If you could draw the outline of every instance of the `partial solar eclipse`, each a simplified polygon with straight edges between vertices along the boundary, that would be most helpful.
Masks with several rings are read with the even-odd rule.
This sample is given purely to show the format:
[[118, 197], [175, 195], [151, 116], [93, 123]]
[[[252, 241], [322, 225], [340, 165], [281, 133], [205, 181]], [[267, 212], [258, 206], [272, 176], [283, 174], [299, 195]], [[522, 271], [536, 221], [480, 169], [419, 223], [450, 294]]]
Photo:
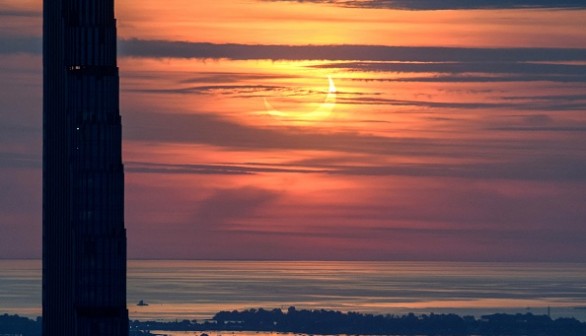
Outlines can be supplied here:
[[268, 113], [273, 116], [281, 119], [304, 120], [319, 120], [327, 118], [332, 112], [336, 103], [336, 88], [333, 80], [331, 76], [328, 76], [329, 84], [329, 88], [328, 93], [323, 103], [320, 104], [317, 108], [312, 111], [302, 112], [304, 111], [281, 111], [274, 108], [266, 98], [264, 100], [265, 107]]

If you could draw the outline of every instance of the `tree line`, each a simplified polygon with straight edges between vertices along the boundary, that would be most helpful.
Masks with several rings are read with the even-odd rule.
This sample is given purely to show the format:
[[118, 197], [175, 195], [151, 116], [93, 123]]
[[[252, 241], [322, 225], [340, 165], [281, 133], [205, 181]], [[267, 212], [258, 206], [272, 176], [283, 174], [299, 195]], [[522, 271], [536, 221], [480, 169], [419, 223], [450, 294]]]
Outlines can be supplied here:
[[[189, 331], [250, 331], [283, 332], [319, 335], [392, 335], [463, 336], [582, 336], [586, 335], [586, 323], [573, 318], [563, 318], [551, 319], [548, 315], [520, 314], [497, 314], [485, 315], [478, 318], [471, 316], [462, 316], [454, 314], [430, 314], [416, 315], [412, 313], [404, 315], [381, 315], [325, 310], [298, 310], [293, 306], [284, 311], [280, 309], [251, 309], [239, 311], [223, 311], [216, 313], [211, 320], [199, 322], [195, 320], [169, 321], [130, 321], [131, 335], [149, 335], [150, 330]], [[14, 315], [0, 315], [0, 335], [41, 336], [41, 317], [34, 320]]]
[[551, 319], [548, 315], [518, 314], [497, 314], [487, 315], [477, 318], [470, 316], [461, 316], [454, 314], [432, 314], [416, 315], [412, 313], [405, 315], [377, 315], [352, 312], [345, 313], [340, 311], [322, 310], [298, 310], [294, 307], [290, 307], [287, 311], [277, 310], [252, 309], [243, 311], [219, 312], [213, 318], [219, 330], [239, 330], [290, 332], [298, 333], [328, 335], [337, 334], [370, 335], [460, 335], [515, 336], [519, 335], [534, 336], [555, 336], [559, 335], [570, 336], [586, 336], [586, 324], [573, 318], [565, 318]]

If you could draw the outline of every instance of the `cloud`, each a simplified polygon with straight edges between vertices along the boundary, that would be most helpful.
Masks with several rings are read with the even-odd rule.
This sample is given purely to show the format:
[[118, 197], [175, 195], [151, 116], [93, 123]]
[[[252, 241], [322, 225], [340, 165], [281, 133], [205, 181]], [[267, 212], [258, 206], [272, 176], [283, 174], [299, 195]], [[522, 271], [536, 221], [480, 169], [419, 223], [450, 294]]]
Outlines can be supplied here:
[[541, 126], [551, 124], [554, 122], [553, 117], [552, 119], [549, 115], [539, 114], [531, 114], [533, 115], [528, 115], [523, 117], [523, 121], [528, 125], [535, 126]]
[[506, 61], [498, 62], [487, 60], [484, 62], [469, 62], [461, 61], [443, 62], [411, 63], [395, 62], [363, 62], [333, 63], [313, 66], [319, 68], [331, 68], [361, 71], [393, 72], [428, 73], [474, 73], [509, 74], [539, 74], [543, 76], [547, 74], [566, 75], [586, 76], [586, 66], [581, 65], [559, 64], [530, 63], [522, 61]]
[[[217, 44], [201, 42], [131, 39], [119, 40], [119, 56], [124, 57], [157, 58], [189, 58], [245, 60], [320, 60], [343, 61], [363, 61], [347, 63], [334, 63], [320, 67], [340, 68], [369, 71], [434, 72], [447, 73], [476, 72], [527, 74], [554, 74], [584, 76], [586, 71], [583, 65], [561, 64], [538, 64], [534, 62], [586, 62], [586, 49], [566, 48], [468, 48], [446, 47], [405, 47], [373, 45], [258, 45], [236, 44]], [[37, 37], [18, 37], [0, 36], [0, 53], [5, 54], [21, 53], [40, 54], [42, 49], [42, 40]], [[208, 77], [208, 82], [216, 83], [225, 81], [217, 77], [219, 73]], [[224, 74], [221, 76], [252, 76], [240, 74]], [[196, 82], [202, 82], [203, 77], [195, 77]], [[258, 74], [248, 79], [261, 79]], [[421, 63], [399, 63], [401, 62], [423, 62]], [[378, 64], [373, 62], [387, 62]]]
[[[264, 255], [277, 248], [278, 242], [271, 242], [263, 241], [262, 236], [252, 236], [239, 232], [239, 227], [252, 223], [262, 222], [262, 214], [264, 210], [279, 199], [280, 194], [274, 191], [253, 186], [246, 186], [234, 188], [216, 188], [203, 197], [191, 204], [191, 209], [186, 209], [185, 214], [178, 222], [166, 216], [163, 228], [159, 223], [150, 227], [136, 227], [136, 234], [133, 242], [141, 252], [137, 253], [140, 257], [153, 257], [158, 258], [162, 255], [174, 258], [199, 258], [220, 259], [224, 258], [237, 259], [246, 256], [252, 258]], [[153, 244], [154, 248], [145, 248]], [[157, 210], [159, 214], [166, 211]]]
[[[586, 82], [586, 76], [546, 74], [528, 74], [522, 75], [514, 74], [492, 75], [488, 74], [472, 75], [468, 74], [454, 73], [455, 74], [441, 75], [432, 74], [427, 76], [417, 76], [386, 78], [380, 78], [374, 79], [371, 81], [392, 82], [402, 82], [407, 83], [411, 82], [416, 83], [495, 83], [518, 82], [547, 82], [570, 83], [582, 83]], [[351, 80], [363, 80], [359, 78], [354, 78]]]
[[[314, 169], [295, 167], [278, 167], [258, 166], [253, 164], [245, 165], [236, 164], [232, 165], [224, 164], [202, 164], [198, 165], [192, 164], [171, 164], [161, 163], [139, 162], [125, 162], [125, 170], [129, 172], [136, 173], [169, 174], [186, 174], [209, 175], [248, 175], [262, 173], [319, 173], [320, 171]], [[0, 159], [2, 157], [0, 152]]]
[[276, 2], [318, 3], [343, 7], [360, 8], [385, 9], [412, 10], [449, 10], [472, 9], [504, 9], [527, 8], [561, 8], [586, 9], [586, 4], [580, 0], [562, 0], [558, 1], [544, 0], [476, 0], [472, 1], [466, 0], [445, 0], [441, 1], [433, 0], [263, 0], [261, 1]]
[[[565, 146], [572, 146], [571, 139], [546, 142], [524, 138], [518, 139], [514, 132], [522, 131], [545, 132], [584, 132], [586, 126], [559, 122], [547, 115], [512, 115], [498, 123], [477, 124], [478, 131], [497, 131], [511, 133], [501, 138], [490, 139], [482, 137], [475, 140], [459, 141], [448, 138], [431, 138], [391, 137], [345, 132], [321, 132], [309, 129], [259, 127], [242, 124], [211, 114], [156, 113], [143, 110], [139, 111], [125, 111], [125, 138], [130, 141], [201, 144], [214, 146], [236, 151], [256, 150], [261, 151], [311, 150], [332, 153], [371, 155], [405, 156], [423, 159], [427, 162], [442, 161], [442, 158], [476, 160], [483, 163], [437, 164], [393, 164], [380, 166], [370, 162], [369, 166], [332, 165], [303, 162], [294, 162], [284, 166], [274, 165], [269, 167], [252, 164], [191, 165], [163, 166], [139, 164], [129, 166], [132, 171], [177, 174], [252, 174], [266, 172], [292, 172], [305, 173], [311, 170], [329, 174], [373, 176], [378, 175], [431, 176], [495, 179], [545, 180], [584, 180], [586, 176], [586, 161], [572, 156], [573, 152], [563, 156]], [[437, 103], [437, 108], [460, 108], [467, 110], [475, 107], [453, 103]], [[380, 104], [400, 104], [401, 101], [385, 101]], [[487, 108], [501, 108], [507, 104], [495, 106], [488, 104]], [[433, 103], [423, 103], [418, 105], [432, 107]], [[492, 162], [486, 159], [500, 157]], [[517, 104], [516, 110], [520, 110], [521, 104]], [[524, 107], [530, 110], [530, 104]]]
[[0, 119], [5, 123], [0, 126], [0, 169], [7, 168], [40, 168], [42, 165], [42, 148], [41, 144], [42, 140], [41, 130], [35, 127], [30, 127], [22, 126], [12, 123], [9, 118], [0, 113]]
[[0, 54], [18, 54], [22, 53], [29, 54], [41, 54], [42, 50], [42, 39], [38, 37], [15, 37], [1, 36], [0, 34]]
[[[31, 168], [29, 164], [7, 164], [2, 162], [7, 158], [0, 153], [0, 255], [4, 258], [38, 258], [40, 254], [41, 226], [41, 171], [37, 167]], [[9, 155], [8, 160], [12, 161], [13, 155]]]
[[119, 41], [120, 55], [130, 57], [222, 59], [243, 60], [261, 59], [274, 60], [329, 60], [352, 61], [356, 60], [379, 61], [434, 62], [542, 62], [581, 61], [586, 60], [586, 49], [562, 48], [468, 48], [446, 47], [406, 47], [371, 45], [263, 45], [233, 44], [218, 44], [198, 42], [132, 39]]
[[42, 15], [42, 11], [28, 10], [4, 9], [0, 9], [0, 17], [41, 17]]
[[378, 105], [401, 106], [409, 106], [429, 108], [451, 108], [449, 109], [457, 108], [471, 110], [475, 109], [498, 108], [507, 108], [520, 107], [521, 104], [501, 103], [469, 103], [447, 102], [420, 101], [412, 100], [390, 99], [375, 97], [359, 97], [349, 98], [341, 97], [336, 99], [340, 103], [354, 105]]
[[[287, 195], [250, 187], [213, 191], [197, 209], [191, 226], [187, 227], [183, 224], [175, 244], [174, 252], [181, 256], [229, 256], [223, 248], [238, 247], [238, 258], [254, 255], [258, 258], [281, 255], [290, 258], [361, 259], [386, 259], [397, 257], [409, 259], [434, 258], [457, 260], [547, 260], [565, 257], [569, 260], [580, 260], [585, 253], [579, 238], [585, 233], [581, 220], [586, 213], [582, 205], [585, 199], [584, 183], [557, 184], [540, 181], [464, 181], [457, 179], [429, 177], [416, 183], [414, 179], [382, 179], [370, 180], [378, 186], [370, 189], [366, 200], [361, 197], [364, 191], [350, 188], [345, 191], [352, 200], [351, 204], [337, 202], [335, 198], [325, 197], [316, 203]], [[253, 250], [266, 244], [273, 246], [262, 253]], [[537, 251], [529, 247], [536, 245], [548, 247]], [[224, 197], [229, 201], [226, 205], [221, 201]], [[573, 250], [578, 254], [570, 254], [567, 250]], [[318, 191], [316, 196], [325, 196]]]
[[[586, 82], [586, 66], [581, 64], [536, 63], [523, 61], [508, 61], [496, 62], [487, 60], [483, 62], [454, 61], [446, 62], [432, 62], [418, 63], [370, 61], [354, 62], [338, 62], [314, 65], [315, 68], [340, 69], [347, 71], [386, 73], [416, 73], [428, 74], [424, 76], [417, 76], [369, 79], [364, 79], [372, 81], [405, 82], [528, 82], [542, 81], [559, 82]], [[361, 80], [361, 78], [354, 78], [354, 80]]]
[[489, 130], [500, 131], [526, 132], [565, 132], [563, 133], [572, 132], [580, 132], [578, 133], [586, 132], [586, 125], [582, 126], [506, 126], [489, 128]]
[[0, 151], [0, 169], [9, 168], [41, 168], [41, 160], [40, 155], [36, 153], [31, 153], [18, 151]]
[[[564, 64], [560, 62], [586, 62], [586, 49], [550, 48], [457, 48], [431, 47], [405, 47], [358, 45], [264, 45], [220, 44], [172, 41], [131, 39], [120, 41], [120, 55], [127, 57], [168, 58], [185, 58], [247, 60], [259, 59], [276, 60], [327, 60], [335, 62], [313, 66], [317, 68], [340, 69], [348, 71], [406, 73], [420, 73], [425, 75], [378, 80], [410, 82], [502, 82], [525, 81], [586, 82], [586, 67], [582, 64]], [[199, 92], [207, 90], [219, 90], [224, 87], [203, 86], [182, 89], [188, 92]], [[241, 89], [252, 90], [272, 89], [268, 87], [244, 87]]]
[[[167, 142], [174, 143], [196, 143], [236, 149], [268, 150], [281, 149], [307, 149], [353, 151], [364, 141], [370, 142], [385, 141], [385, 138], [362, 137], [352, 133], [341, 133], [329, 134], [293, 129], [288, 130], [281, 128], [264, 128], [244, 125], [225, 119], [213, 114], [203, 114], [158, 113], [143, 111], [127, 111], [124, 116], [128, 126], [125, 131], [125, 137], [130, 140]], [[381, 147], [388, 144], [380, 143]]]
[[[429, 176], [462, 178], [474, 180], [478, 179], [487, 180], [509, 180], [558, 181], [586, 181], [586, 160], [569, 157], [550, 155], [543, 157], [524, 157], [501, 162], [462, 164], [397, 164], [385, 166], [345, 167], [330, 171], [331, 174], [368, 176]], [[450, 157], [448, 152], [445, 157]]]
[[246, 85], [204, 85], [165, 89], [127, 89], [126, 91], [132, 92], [153, 93], [166, 93], [189, 94], [202, 94], [225, 93], [236, 95], [248, 95], [262, 92], [281, 91], [286, 89], [286, 87], [279, 86], [259, 85]]
[[[377, 97], [361, 96], [356, 97], [340, 97], [336, 100], [340, 103], [352, 105], [377, 105], [400, 106], [405, 106], [440, 109], [460, 109], [464, 110], [491, 109], [497, 110], [498, 109], [514, 109], [518, 111], [533, 111], [537, 110], [546, 111], [572, 111], [570, 110], [583, 111], [586, 107], [586, 98], [582, 101], [574, 101], [559, 99], [544, 100], [536, 98], [537, 101], [532, 100], [526, 101], [512, 101], [504, 99], [504, 101], [490, 102], [480, 103], [482, 102], [441, 102], [421, 100], [413, 100], [393, 99]], [[582, 126], [575, 124], [566, 128], [571, 129], [580, 129], [586, 125]], [[438, 120], [448, 120], [439, 118]]]
[[293, 173], [348, 176], [373, 176], [446, 177], [455, 178], [491, 180], [546, 181], [586, 181], [586, 160], [555, 156], [541, 158], [522, 158], [505, 162], [493, 163], [459, 164], [401, 164], [397, 163], [385, 165], [372, 164], [361, 166], [346, 164], [323, 164], [298, 162], [287, 164], [277, 164], [268, 166], [263, 164], [251, 163], [244, 165], [237, 164], [209, 165], [197, 165], [136, 162], [126, 162], [126, 171], [132, 173], [167, 174], [218, 175], [250, 175], [264, 173]]
[[[517, 142], [520, 150], [540, 149], [543, 141], [524, 139], [491, 139], [481, 138], [475, 141], [461, 141], [448, 138], [442, 138], [382, 136], [341, 131], [337, 132], [320, 132], [316, 130], [279, 127], [257, 127], [238, 123], [213, 114], [197, 113], [188, 114], [176, 113], [158, 113], [141, 110], [137, 111], [130, 110], [125, 112], [125, 138], [130, 141], [202, 144], [223, 147], [233, 150], [257, 150], [262, 151], [285, 150], [312, 150], [330, 152], [401, 156], [420, 157], [428, 159], [445, 157], [473, 159], [485, 159], [495, 153], [500, 153], [507, 148], [515, 152]], [[546, 147], [555, 151], [552, 146], [567, 146], [567, 142], [560, 139]], [[488, 128], [504, 127], [500, 125], [489, 124], [485, 127]]]
[[250, 220], [257, 215], [258, 211], [265, 206], [278, 199], [279, 194], [273, 191], [256, 187], [246, 187], [231, 189], [221, 189], [217, 190], [211, 195], [199, 202], [192, 221], [198, 229], [217, 231], [230, 230], [233, 226], [237, 226], [239, 222]]
[[255, 73], [233, 72], [228, 71], [224, 72], [211, 72], [201, 72], [190, 78], [182, 80], [181, 83], [185, 84], [196, 83], [200, 84], [203, 83], [219, 83], [223, 84], [228, 83], [240, 83], [244, 81], [258, 81], [272, 79], [282, 79], [286, 78], [288, 79], [299, 78], [299, 76], [282, 74], [263, 74]]
[[126, 111], [124, 115], [125, 123], [125, 138], [130, 141], [200, 144], [211, 145], [237, 151], [242, 150], [272, 151], [277, 150], [312, 150], [328, 152], [357, 153], [398, 156], [403, 155], [430, 158], [450, 157], [483, 158], [487, 151], [500, 150], [502, 145], [500, 140], [489, 141], [484, 139], [481, 144], [463, 143], [449, 139], [401, 137], [389, 137], [341, 131], [335, 132], [330, 131], [321, 132], [310, 129], [279, 127], [257, 127], [238, 123], [213, 114], [195, 113], [191, 114], [173, 113], [158, 113], [141, 110], [143, 111]]

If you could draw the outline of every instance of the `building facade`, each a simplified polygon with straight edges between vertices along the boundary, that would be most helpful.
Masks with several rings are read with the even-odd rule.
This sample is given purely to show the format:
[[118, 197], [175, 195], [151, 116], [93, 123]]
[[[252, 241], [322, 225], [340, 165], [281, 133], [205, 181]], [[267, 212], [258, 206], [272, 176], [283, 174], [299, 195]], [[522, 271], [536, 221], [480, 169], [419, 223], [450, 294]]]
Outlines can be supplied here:
[[126, 306], [126, 234], [124, 226], [124, 179], [121, 152], [121, 122], [119, 110], [119, 80], [116, 56], [116, 25], [113, 0], [44, 0], [43, 68], [44, 72], [43, 143], [43, 336], [128, 335], [128, 314]]

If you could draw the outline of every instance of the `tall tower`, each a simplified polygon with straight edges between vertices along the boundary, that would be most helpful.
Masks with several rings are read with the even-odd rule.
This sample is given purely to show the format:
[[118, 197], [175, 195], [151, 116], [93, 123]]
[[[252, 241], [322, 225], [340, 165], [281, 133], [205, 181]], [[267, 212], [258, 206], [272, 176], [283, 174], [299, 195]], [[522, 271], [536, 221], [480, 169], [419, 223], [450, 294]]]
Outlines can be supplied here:
[[113, 0], [44, 0], [44, 25], [43, 54], [44, 76], [43, 147], [43, 336], [128, 335], [128, 313], [126, 307], [126, 235], [124, 225], [124, 181], [121, 154], [121, 123], [119, 111], [119, 81], [116, 57], [116, 25]]

